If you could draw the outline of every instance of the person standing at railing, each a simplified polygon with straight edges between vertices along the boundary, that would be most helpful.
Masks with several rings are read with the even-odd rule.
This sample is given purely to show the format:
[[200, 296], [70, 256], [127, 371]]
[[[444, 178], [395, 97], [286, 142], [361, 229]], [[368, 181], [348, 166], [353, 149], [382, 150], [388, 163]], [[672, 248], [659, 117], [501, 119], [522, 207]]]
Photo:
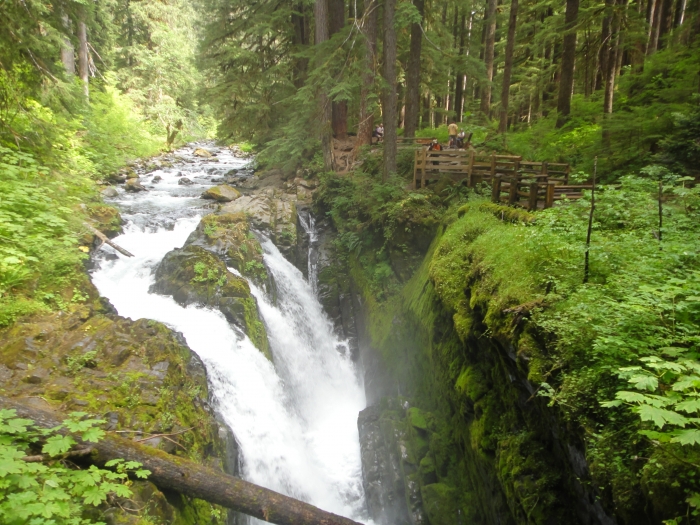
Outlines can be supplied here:
[[449, 148], [453, 148], [457, 147], [457, 142], [458, 128], [457, 124], [453, 122], [448, 126], [449, 142]]

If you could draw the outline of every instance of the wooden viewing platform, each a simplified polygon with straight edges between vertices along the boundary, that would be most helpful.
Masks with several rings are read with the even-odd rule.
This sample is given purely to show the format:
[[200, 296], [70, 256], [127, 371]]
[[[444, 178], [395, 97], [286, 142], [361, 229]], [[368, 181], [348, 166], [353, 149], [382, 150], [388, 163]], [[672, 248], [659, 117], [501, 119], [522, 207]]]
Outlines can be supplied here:
[[556, 200], [582, 198], [584, 190], [591, 189], [590, 185], [569, 185], [570, 164], [558, 163], [523, 161], [521, 156], [488, 154], [472, 151], [450, 149], [435, 151], [424, 149], [415, 152], [414, 177], [414, 189], [426, 187], [428, 183], [446, 176], [455, 181], [467, 180], [467, 187], [474, 187], [481, 182], [490, 182], [492, 187], [492, 201], [496, 203], [504, 203], [521, 206], [529, 210], [551, 207]]

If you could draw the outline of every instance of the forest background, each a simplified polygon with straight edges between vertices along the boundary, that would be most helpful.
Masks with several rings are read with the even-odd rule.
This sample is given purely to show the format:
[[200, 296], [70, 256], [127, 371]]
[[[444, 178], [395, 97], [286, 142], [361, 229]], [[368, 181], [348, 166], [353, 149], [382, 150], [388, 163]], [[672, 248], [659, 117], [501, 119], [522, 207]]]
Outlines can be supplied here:
[[[589, 179], [597, 155], [600, 180], [616, 184], [600, 202], [596, 230], [605, 239], [595, 256], [590, 286], [581, 287], [578, 269], [590, 199], [545, 214], [534, 229], [507, 230], [519, 244], [533, 248], [546, 230], [557, 258], [511, 260], [492, 243], [478, 255], [493, 263], [503, 306], [540, 299], [532, 290], [555, 289], [564, 307], [540, 319], [540, 326], [562, 336], [562, 354], [543, 363], [532, 379], [569, 417], [595, 433], [625, 436], [589, 448], [589, 460], [609, 489], [609, 506], [635, 507], [640, 501], [614, 494], [614, 487], [649, 474], [635, 469], [630, 459], [650, 452], [641, 445], [634, 424], [656, 442], [698, 447], [696, 387], [697, 334], [697, 191], [692, 187], [700, 165], [700, 0], [511, 1], [359, 0], [276, 1], [210, 0], [138, 0], [82, 1], [6, 0], [0, 4], [0, 327], [35, 312], [64, 309], [81, 301], [80, 293], [60, 294], [75, 281], [86, 255], [80, 248], [84, 217], [101, 206], [99, 190], [115, 171], [132, 161], [195, 139], [214, 138], [256, 149], [261, 166], [279, 168], [292, 177], [302, 166], [322, 176], [322, 201], [339, 233], [339, 249], [357, 255], [373, 294], [382, 302], [397, 294], [403, 281], [390, 266], [385, 248], [403, 203], [430, 203], [433, 219], [456, 221], [456, 209], [475, 196], [450, 187], [432, 197], [412, 197], [405, 188], [411, 160], [396, 150], [397, 135], [446, 138], [448, 122], [456, 122], [471, 134], [478, 150], [516, 153], [528, 159], [571, 162], [578, 180]], [[341, 179], [330, 175], [335, 167], [333, 141], [354, 137], [355, 175]], [[678, 513], [700, 491], [694, 478], [680, 489]], [[372, 128], [383, 122], [386, 137], [380, 150], [369, 151]], [[487, 224], [489, 214], [470, 210], [458, 227]], [[431, 280], [460, 287], [435, 264]], [[580, 312], [590, 307], [598, 326], [594, 334]], [[489, 236], [507, 238], [505, 225], [493, 223]], [[604, 343], [619, 349], [602, 357], [591, 351]], [[659, 250], [662, 226], [654, 227], [659, 216], [667, 218], [663, 250]], [[614, 411], [623, 406], [635, 409], [635, 420]], [[653, 282], [667, 282], [669, 287], [647, 288]], [[685, 450], [682, 461], [698, 461]], [[642, 344], [646, 361], [637, 362]]]

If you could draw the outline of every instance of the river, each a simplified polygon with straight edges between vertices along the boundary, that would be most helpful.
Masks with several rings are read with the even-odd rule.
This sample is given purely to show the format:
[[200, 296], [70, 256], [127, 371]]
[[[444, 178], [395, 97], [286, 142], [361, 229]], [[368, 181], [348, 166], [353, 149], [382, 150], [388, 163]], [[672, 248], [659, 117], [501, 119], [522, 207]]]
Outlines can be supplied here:
[[[361, 521], [367, 521], [362, 482], [357, 415], [366, 406], [361, 376], [350, 358], [346, 343], [337, 337], [315, 294], [314, 272], [310, 272], [311, 283], [304, 279], [303, 274], [281, 255], [273, 243], [260, 234], [266, 267], [275, 284], [274, 298], [262, 288], [250, 283], [268, 334], [273, 360], [269, 361], [238, 328], [229, 324], [219, 311], [195, 306], [181, 307], [170, 297], [148, 293], [154, 270], [168, 251], [182, 246], [208, 209], [200, 194], [214, 183], [210, 179], [247, 164], [226, 150], [207, 145], [208, 150], [216, 150], [218, 162], [194, 157], [192, 146], [178, 151], [180, 157], [189, 160], [168, 168], [154, 170], [141, 180], [150, 191], [137, 193], [120, 192], [110, 202], [119, 208], [125, 222], [124, 233], [114, 241], [136, 256], [129, 259], [104, 246], [96, 257], [97, 268], [92, 274], [93, 283], [123, 317], [155, 319], [183, 334], [189, 347], [198, 354], [206, 366], [212, 404], [235, 435], [240, 449], [240, 472], [244, 479], [306, 501], [326, 510]], [[181, 175], [190, 178], [192, 185], [178, 185]], [[161, 176], [161, 182], [151, 183], [153, 176]]]

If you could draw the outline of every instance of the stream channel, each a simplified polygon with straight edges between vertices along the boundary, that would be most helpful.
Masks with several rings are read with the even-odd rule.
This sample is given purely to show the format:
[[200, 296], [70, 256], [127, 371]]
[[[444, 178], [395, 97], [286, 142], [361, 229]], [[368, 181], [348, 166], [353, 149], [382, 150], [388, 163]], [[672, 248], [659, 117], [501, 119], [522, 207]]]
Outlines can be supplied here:
[[[238, 327], [231, 325], [219, 311], [195, 306], [181, 307], [170, 297], [149, 293], [155, 269], [168, 251], [182, 246], [203, 215], [210, 211], [200, 193], [217, 183], [211, 181], [235, 168], [244, 168], [248, 161], [234, 157], [229, 150], [206, 144], [208, 150], [216, 152], [218, 162], [194, 157], [192, 146], [175, 152], [184, 162], [143, 175], [140, 181], [150, 190], [133, 194], [122, 191], [109, 201], [118, 207], [125, 222], [124, 233], [114, 241], [136, 256], [129, 259], [104, 246], [97, 255], [92, 281], [123, 317], [159, 320], [181, 334], [206, 365], [212, 404], [235, 435], [239, 449], [240, 474], [244, 479], [308, 502], [326, 510], [361, 521], [367, 521], [363, 489], [357, 423], [357, 415], [366, 405], [360, 375], [347, 350], [347, 343], [339, 339], [315, 295], [314, 272], [309, 272], [311, 283], [294, 267], [262, 233], [257, 233], [264, 251], [264, 261], [275, 288], [274, 296], [250, 281], [268, 336], [274, 362], [268, 360]], [[192, 185], [177, 184], [182, 175], [193, 181]], [[151, 182], [156, 175], [163, 179], [157, 183]]]

